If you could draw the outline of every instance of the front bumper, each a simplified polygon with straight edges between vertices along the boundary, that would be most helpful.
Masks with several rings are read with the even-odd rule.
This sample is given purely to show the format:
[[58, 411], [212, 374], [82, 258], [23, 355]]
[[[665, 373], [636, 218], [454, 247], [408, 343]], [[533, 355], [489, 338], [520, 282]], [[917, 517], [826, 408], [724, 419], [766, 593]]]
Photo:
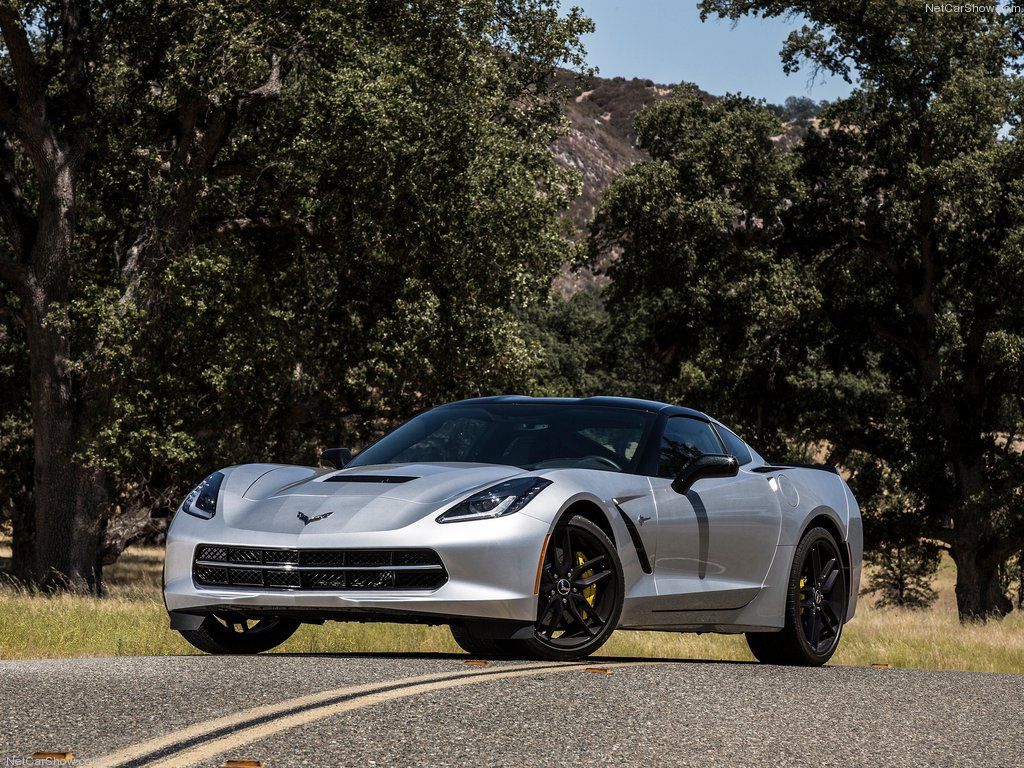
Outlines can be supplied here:
[[[358, 620], [362, 616], [393, 615], [399, 619], [444, 623], [446, 619], [475, 619], [532, 622], [536, 620], [537, 598], [534, 592], [539, 561], [549, 525], [526, 515], [515, 514], [499, 519], [437, 524], [433, 514], [400, 529], [388, 531], [321, 533], [304, 529], [292, 534], [270, 533], [228, 527], [220, 515], [205, 521], [180, 512], [175, 517], [168, 532], [164, 577], [164, 601], [169, 612], [201, 614], [217, 610], [294, 613], [309, 617]], [[314, 549], [430, 549], [438, 554], [449, 577], [438, 589], [338, 590], [297, 591], [262, 588], [201, 586], [193, 580], [192, 566], [198, 544], [216, 544], [235, 547]]]

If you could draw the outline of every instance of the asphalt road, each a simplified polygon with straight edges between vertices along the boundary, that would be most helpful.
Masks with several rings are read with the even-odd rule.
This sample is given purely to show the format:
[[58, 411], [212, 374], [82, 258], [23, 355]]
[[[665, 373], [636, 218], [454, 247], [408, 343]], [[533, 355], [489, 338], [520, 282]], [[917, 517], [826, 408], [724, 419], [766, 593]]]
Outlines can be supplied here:
[[1024, 766], [1024, 676], [854, 668], [790, 669], [749, 664], [667, 661], [633, 664], [621, 659], [596, 659], [580, 666], [502, 662], [469, 667], [464, 656], [267, 656], [253, 657], [176, 657], [0, 662], [0, 766], [37, 764], [28, 759], [34, 752], [72, 752], [77, 766], [222, 766], [226, 759], [260, 760], [268, 768], [286, 766], [645, 766], [687, 765], [772, 766], [932, 765]]

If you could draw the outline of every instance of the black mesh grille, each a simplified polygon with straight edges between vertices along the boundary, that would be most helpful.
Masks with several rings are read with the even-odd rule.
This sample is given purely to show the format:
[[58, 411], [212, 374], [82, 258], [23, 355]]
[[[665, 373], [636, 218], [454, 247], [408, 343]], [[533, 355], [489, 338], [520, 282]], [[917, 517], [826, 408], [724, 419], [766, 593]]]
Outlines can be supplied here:
[[346, 586], [346, 571], [308, 571], [302, 573], [304, 587], [308, 589], [344, 589]]
[[296, 550], [263, 550], [264, 562], [270, 564], [298, 564], [299, 560], [299, 552]]
[[229, 573], [232, 584], [241, 585], [263, 585], [263, 578], [261, 570], [249, 569], [230, 569]]
[[348, 587], [351, 589], [393, 589], [395, 581], [395, 571], [359, 571], [357, 572], [350, 572], [348, 579]]
[[307, 566], [341, 566], [346, 565], [345, 551], [319, 550], [302, 551], [300, 556], [301, 564]]
[[256, 563], [261, 563], [261, 551], [257, 549], [251, 549], [233, 548], [228, 550], [229, 561], [233, 562]]
[[301, 587], [301, 576], [299, 572], [295, 571], [280, 571], [268, 570], [264, 572], [265, 585], [275, 587]]
[[209, 584], [229, 584], [228, 569], [222, 568], [203, 566], [196, 565], [194, 569], [194, 577], [197, 582]]
[[[393, 552], [389, 551], [352, 551], [348, 553], [346, 565], [360, 567], [376, 567], [392, 565]], [[436, 562], [436, 554], [434, 558]]]
[[313, 590], [432, 590], [443, 585], [449, 578], [438, 555], [431, 550], [313, 550], [242, 548], [200, 544], [196, 547], [193, 577], [197, 584], [212, 586], [259, 587], [274, 589]]
[[395, 580], [392, 586], [396, 589], [434, 589], [443, 584], [448, 577], [438, 572], [396, 571], [394, 574]]
[[207, 546], [198, 548], [197, 553], [197, 559], [208, 561], [216, 561], [221, 562], [227, 560], [227, 549], [223, 547], [216, 547]]
[[434, 552], [427, 550], [398, 550], [394, 552], [394, 565], [428, 565], [440, 562]]

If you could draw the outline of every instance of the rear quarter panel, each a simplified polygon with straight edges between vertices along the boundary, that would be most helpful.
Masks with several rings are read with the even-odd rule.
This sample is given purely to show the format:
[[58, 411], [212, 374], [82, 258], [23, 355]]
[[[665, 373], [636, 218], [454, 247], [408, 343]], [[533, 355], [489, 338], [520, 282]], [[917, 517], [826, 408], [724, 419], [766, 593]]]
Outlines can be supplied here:
[[846, 483], [840, 475], [827, 471], [803, 468], [787, 468], [775, 476], [782, 496], [789, 501], [783, 501], [784, 516], [780, 544], [795, 546], [815, 518], [825, 517], [832, 521], [841, 534], [840, 546], [847, 548], [849, 563], [849, 596], [847, 620], [853, 617], [856, 607], [862, 568], [863, 546], [863, 529], [859, 505]]

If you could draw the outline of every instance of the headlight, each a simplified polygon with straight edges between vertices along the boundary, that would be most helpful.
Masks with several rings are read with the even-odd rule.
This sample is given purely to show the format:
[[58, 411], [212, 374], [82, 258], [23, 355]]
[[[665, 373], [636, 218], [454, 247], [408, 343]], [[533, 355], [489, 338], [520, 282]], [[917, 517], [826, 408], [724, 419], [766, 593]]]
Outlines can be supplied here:
[[211, 474], [186, 496], [179, 509], [194, 516], [205, 519], [210, 519], [216, 514], [218, 494], [224, 477], [223, 473], [218, 471]]
[[442, 513], [436, 520], [440, 523], [496, 518], [517, 512], [527, 504], [542, 490], [551, 484], [550, 480], [532, 477], [508, 480], [479, 492]]

